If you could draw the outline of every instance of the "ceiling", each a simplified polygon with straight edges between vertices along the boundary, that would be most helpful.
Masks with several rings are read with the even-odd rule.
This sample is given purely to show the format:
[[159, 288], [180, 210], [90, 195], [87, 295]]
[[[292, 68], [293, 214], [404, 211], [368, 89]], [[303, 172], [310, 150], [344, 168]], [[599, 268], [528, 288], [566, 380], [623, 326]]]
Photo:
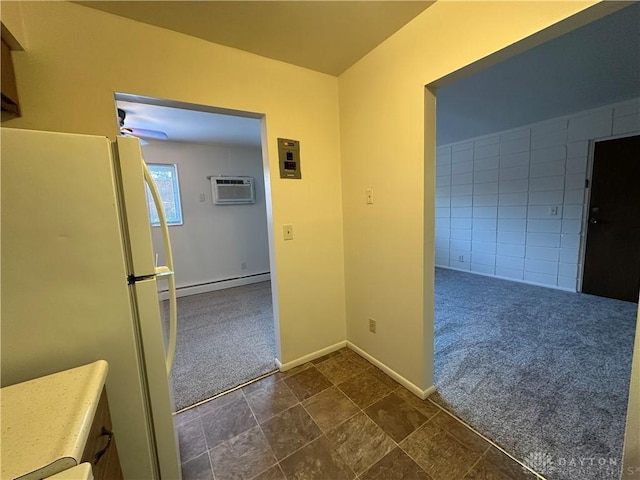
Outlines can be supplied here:
[[610, 15], [445, 87], [437, 90], [437, 144], [441, 145], [522, 126], [540, 121], [626, 100], [640, 96], [640, 3], [634, 3]]
[[410, 1], [78, 1], [79, 4], [185, 34], [332, 75], [339, 75], [434, 2], [414, 0]]
[[[117, 100], [116, 105], [126, 112], [124, 126], [133, 129], [134, 135], [144, 139], [151, 139], [161, 137], [152, 133], [157, 132], [167, 136], [164, 140], [195, 143], [212, 143], [234, 145], [259, 148], [261, 144], [261, 123], [260, 119], [223, 114], [177, 107], [131, 101]], [[139, 134], [135, 129], [150, 131], [151, 135]], [[125, 94], [118, 97], [126, 97]]]
[[[635, 3], [613, 14], [438, 90], [437, 95], [437, 141], [440, 145], [487, 134], [640, 96], [640, 3]], [[182, 2], [129, 1], [125, 2], [87, 2], [92, 7], [111, 11], [197, 36], [202, 28], [213, 41], [253, 51], [262, 55], [315, 69], [339, 72], [355, 61], [382, 40], [401, 23], [410, 19], [431, 4], [426, 2], [323, 2], [238, 2]], [[169, 140], [202, 143], [219, 143], [260, 146], [260, 120], [203, 111], [184, 110], [169, 102], [156, 101], [137, 103], [133, 101], [123, 106], [127, 113], [126, 126], [165, 132]], [[369, 33], [369, 21], [378, 17], [384, 9], [395, 12], [385, 31], [374, 20]], [[365, 49], [359, 37], [366, 37], [370, 43]], [[133, 100], [121, 94], [120, 100]], [[352, 52], [343, 58], [342, 52]]]

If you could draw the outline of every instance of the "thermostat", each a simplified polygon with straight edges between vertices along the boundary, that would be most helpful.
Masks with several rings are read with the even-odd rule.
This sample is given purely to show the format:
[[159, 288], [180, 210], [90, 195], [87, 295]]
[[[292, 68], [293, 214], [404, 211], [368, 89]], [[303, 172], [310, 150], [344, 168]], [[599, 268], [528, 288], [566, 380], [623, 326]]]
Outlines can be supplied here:
[[278, 138], [278, 149], [280, 172], [280, 177], [282, 178], [301, 179], [300, 158], [300, 152], [299, 141], [295, 140]]

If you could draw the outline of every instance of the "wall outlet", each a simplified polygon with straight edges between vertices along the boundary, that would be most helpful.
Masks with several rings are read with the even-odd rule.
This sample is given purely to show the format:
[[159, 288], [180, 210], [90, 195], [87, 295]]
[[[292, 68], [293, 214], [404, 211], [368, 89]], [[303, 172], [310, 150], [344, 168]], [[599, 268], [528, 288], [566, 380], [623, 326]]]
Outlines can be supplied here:
[[458, 257], [458, 261], [462, 263], [464, 263], [464, 255], [459, 255]]
[[204, 193], [201, 193], [199, 196], [199, 201], [201, 202], [205, 202], [206, 198]]
[[241, 267], [242, 270], [246, 270], [247, 268], [246, 262], [242, 262]]
[[376, 320], [371, 318], [369, 318], [369, 331], [372, 333], [376, 333]]

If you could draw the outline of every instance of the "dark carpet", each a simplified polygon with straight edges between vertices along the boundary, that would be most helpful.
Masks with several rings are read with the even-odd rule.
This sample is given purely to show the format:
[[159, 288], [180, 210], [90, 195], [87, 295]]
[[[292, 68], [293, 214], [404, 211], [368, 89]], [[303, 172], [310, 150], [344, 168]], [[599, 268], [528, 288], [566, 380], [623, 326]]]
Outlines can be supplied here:
[[[178, 298], [178, 327], [176, 352], [171, 377], [175, 402], [177, 410], [190, 406], [257, 377], [275, 370], [275, 340], [270, 281]], [[168, 302], [164, 301], [163, 315], [166, 326], [168, 315]]]
[[533, 286], [444, 269], [436, 269], [435, 316], [435, 381], [437, 392], [431, 398], [467, 422], [507, 451], [549, 479], [617, 479], [620, 473], [637, 306], [633, 303]]

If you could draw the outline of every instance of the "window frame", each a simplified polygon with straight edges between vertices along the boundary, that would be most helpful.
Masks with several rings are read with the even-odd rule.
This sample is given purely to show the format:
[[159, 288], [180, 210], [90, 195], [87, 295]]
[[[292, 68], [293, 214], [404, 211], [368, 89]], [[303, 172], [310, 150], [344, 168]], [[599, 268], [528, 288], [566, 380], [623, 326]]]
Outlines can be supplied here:
[[[175, 206], [175, 210], [177, 214], [177, 219], [171, 220], [167, 215], [167, 227], [184, 225], [184, 216], [182, 206], [180, 181], [179, 180], [178, 165], [170, 163], [147, 163], [151, 176], [158, 185], [154, 175], [156, 172], [153, 168], [159, 168], [163, 170], [168, 170], [172, 173], [171, 177], [173, 186], [173, 195], [172, 202]], [[153, 213], [155, 206], [149, 187], [146, 185], [146, 192], [150, 223], [152, 227], [160, 227], [159, 216], [156, 222], [153, 218]], [[162, 203], [165, 204], [165, 198], [162, 197], [162, 192], [159, 187], [158, 189]], [[166, 216], [166, 208], [165, 213]]]

